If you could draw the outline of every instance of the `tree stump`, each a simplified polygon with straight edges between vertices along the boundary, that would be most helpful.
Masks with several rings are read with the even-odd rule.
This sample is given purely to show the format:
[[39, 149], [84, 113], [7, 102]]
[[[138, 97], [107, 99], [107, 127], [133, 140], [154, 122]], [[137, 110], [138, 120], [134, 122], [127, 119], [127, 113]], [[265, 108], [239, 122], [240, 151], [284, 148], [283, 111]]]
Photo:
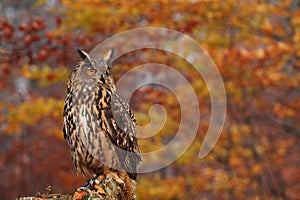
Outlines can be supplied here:
[[120, 186], [112, 179], [108, 180], [104, 179], [102, 181], [97, 184], [79, 187], [71, 194], [39, 194], [35, 196], [27, 197], [23, 197], [17, 198], [20, 200], [85, 200], [89, 199], [98, 200], [120, 200], [121, 198], [121, 194], [122, 190]]

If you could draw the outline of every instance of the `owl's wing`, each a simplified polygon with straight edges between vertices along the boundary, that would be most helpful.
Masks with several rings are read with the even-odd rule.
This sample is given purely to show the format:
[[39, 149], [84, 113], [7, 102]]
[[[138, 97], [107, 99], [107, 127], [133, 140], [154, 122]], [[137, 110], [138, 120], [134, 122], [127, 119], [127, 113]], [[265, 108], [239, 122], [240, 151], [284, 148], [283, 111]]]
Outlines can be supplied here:
[[130, 109], [128, 103], [123, 100], [117, 93], [112, 93], [111, 98], [111, 107], [105, 110], [106, 119], [109, 125], [110, 129], [106, 131], [106, 134], [109, 138], [111, 142], [119, 148], [117, 153], [122, 166], [126, 171], [136, 172], [137, 165], [141, 161], [141, 157], [139, 148], [137, 143], [135, 123], [135, 119], [133, 114]]

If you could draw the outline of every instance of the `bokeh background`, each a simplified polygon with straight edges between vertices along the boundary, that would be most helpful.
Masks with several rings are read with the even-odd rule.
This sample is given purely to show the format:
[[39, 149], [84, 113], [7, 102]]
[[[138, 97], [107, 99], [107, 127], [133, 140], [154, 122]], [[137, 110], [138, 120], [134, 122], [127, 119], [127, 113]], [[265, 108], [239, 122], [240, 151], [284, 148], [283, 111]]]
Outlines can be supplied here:
[[[132, 28], [153, 26], [164, 27], [179, 31], [190, 36], [205, 48], [217, 65], [225, 84], [227, 96], [227, 119], [221, 136], [213, 151], [203, 159], [199, 159], [197, 155], [209, 124], [210, 114], [210, 96], [204, 81], [198, 73], [184, 60], [175, 55], [160, 51], [147, 49], [129, 53], [117, 59], [114, 63], [114, 76], [116, 81], [127, 71], [140, 64], [155, 62], [170, 66], [177, 70], [187, 78], [197, 94], [201, 112], [201, 121], [197, 135], [193, 144], [183, 156], [171, 165], [158, 171], [139, 175], [137, 195], [140, 199], [297, 199], [300, 195], [300, 53], [300, 0], [247, 0], [243, 1], [235, 0], [158, 0], [152, 1], [122, 0], [118, 1], [106, 0], [38, 0], [0, 0], [0, 7], [0, 193], [1, 199], [10, 199], [42, 193], [70, 193], [75, 188], [83, 184], [85, 178], [76, 177], [67, 144], [62, 137], [62, 113], [67, 77], [72, 68], [80, 59], [74, 49], [79, 48], [89, 51], [100, 42], [113, 35]], [[139, 124], [149, 124], [148, 110], [152, 104], [161, 104], [169, 114], [163, 129], [153, 137], [140, 140], [141, 151], [147, 152], [161, 148], [175, 136], [180, 120], [180, 110], [176, 96], [166, 89], [153, 84], [136, 90], [130, 101]], [[153, 77], [158, 75], [153, 71], [146, 76]]]

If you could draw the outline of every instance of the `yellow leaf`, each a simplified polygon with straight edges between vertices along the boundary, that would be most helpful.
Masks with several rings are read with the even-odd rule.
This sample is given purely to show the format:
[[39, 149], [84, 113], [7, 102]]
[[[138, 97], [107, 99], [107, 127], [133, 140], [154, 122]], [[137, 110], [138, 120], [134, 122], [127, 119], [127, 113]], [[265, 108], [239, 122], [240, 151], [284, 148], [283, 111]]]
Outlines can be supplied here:
[[251, 170], [254, 175], [256, 175], [261, 174], [262, 170], [262, 166], [258, 164], [254, 164], [256, 165], [252, 166]]
[[272, 72], [268, 74], [268, 77], [271, 81], [276, 82], [280, 81], [283, 75], [281, 74], [283, 73], [277, 72]]
[[255, 53], [257, 58], [259, 59], [263, 59], [265, 56], [265, 50], [262, 48], [258, 48], [260, 49], [257, 49]]

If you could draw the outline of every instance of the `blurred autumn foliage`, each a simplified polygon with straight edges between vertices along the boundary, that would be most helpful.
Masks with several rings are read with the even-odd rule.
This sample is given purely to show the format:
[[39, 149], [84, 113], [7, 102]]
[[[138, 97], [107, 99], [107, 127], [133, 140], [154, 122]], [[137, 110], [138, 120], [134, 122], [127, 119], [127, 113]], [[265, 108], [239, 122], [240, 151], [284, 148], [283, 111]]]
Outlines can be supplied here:
[[[217, 65], [225, 84], [227, 96], [227, 119], [221, 136], [213, 151], [203, 159], [199, 159], [197, 155], [210, 121], [210, 97], [204, 82], [201, 77], [188, 63], [174, 55], [152, 50], [130, 53], [117, 59], [114, 64], [114, 75], [117, 81], [126, 71], [141, 63], [158, 62], [175, 68], [187, 78], [197, 93], [201, 112], [201, 122], [195, 142], [184, 155], [173, 164], [161, 170], [139, 176], [137, 195], [139, 199], [297, 199], [300, 195], [300, 67], [300, 0], [270, 0], [266, 1], [250, 0], [243, 1], [233, 0], [177, 1], [165, 0], [148, 1], [126, 0], [115, 1], [81, 0], [66, 0], [40, 1], [26, 0], [21, 2], [4, 0], [0, 4], [0, 99], [0, 183], [1, 199], [11, 199], [15, 197], [44, 192], [49, 185], [54, 193], [69, 193], [84, 182], [83, 177], [76, 177], [67, 144], [62, 138], [62, 114], [67, 75], [79, 59], [75, 52], [76, 47], [90, 50], [97, 44], [110, 36], [132, 28], [153, 26], [170, 28], [189, 35], [206, 49]], [[130, 101], [140, 125], [149, 123], [148, 110], [153, 103], [159, 103], [167, 110], [168, 118], [164, 128], [151, 139], [140, 139], [141, 152], [146, 152], [160, 148], [166, 144], [174, 137], [180, 121], [180, 111], [174, 94], [151, 85], [137, 91]]]

